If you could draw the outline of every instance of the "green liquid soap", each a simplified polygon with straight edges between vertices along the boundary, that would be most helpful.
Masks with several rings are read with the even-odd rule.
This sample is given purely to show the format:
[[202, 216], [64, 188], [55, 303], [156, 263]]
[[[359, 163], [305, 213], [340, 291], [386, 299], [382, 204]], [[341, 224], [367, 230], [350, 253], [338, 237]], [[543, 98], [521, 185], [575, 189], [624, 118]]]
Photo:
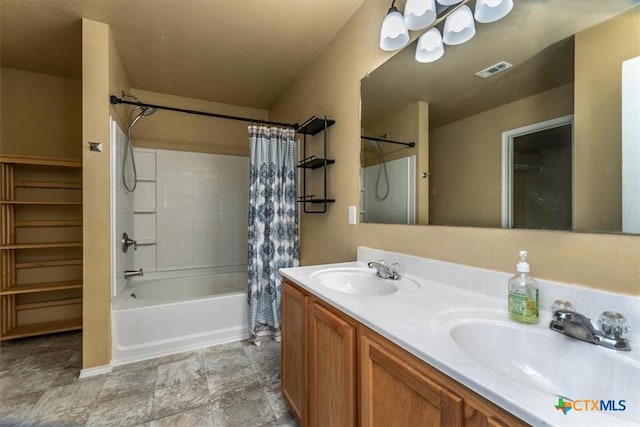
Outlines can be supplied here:
[[539, 291], [537, 282], [529, 275], [529, 265], [526, 261], [527, 251], [520, 251], [520, 261], [517, 265], [517, 274], [509, 280], [508, 289], [508, 309], [510, 318], [518, 322], [532, 324], [538, 323], [539, 319]]

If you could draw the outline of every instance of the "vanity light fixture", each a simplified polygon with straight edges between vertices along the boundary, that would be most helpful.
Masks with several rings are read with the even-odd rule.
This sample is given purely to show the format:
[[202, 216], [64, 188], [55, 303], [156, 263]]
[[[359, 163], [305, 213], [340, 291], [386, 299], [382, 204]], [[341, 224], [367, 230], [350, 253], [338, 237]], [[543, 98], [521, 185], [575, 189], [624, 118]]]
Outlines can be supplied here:
[[[475, 0], [475, 12], [471, 12], [469, 5], [473, 0], [407, 0], [403, 16], [395, 6], [396, 0], [393, 0], [386, 16], [382, 24], [380, 36], [380, 49], [387, 51], [394, 51], [402, 49], [410, 42], [409, 31], [424, 31], [417, 41], [415, 57], [418, 62], [426, 63], [436, 61], [444, 55], [444, 44], [451, 45], [463, 44], [473, 38], [476, 32], [475, 23], [491, 23], [503, 18], [513, 9], [513, 0]], [[444, 22], [442, 33], [436, 26]]]
[[380, 49], [387, 51], [393, 51], [398, 50], [406, 46], [409, 41], [409, 36], [407, 28], [405, 26], [403, 16], [395, 6], [396, 0], [393, 0], [390, 8], [382, 24], [380, 36]]
[[407, 29], [411, 31], [421, 30], [433, 24], [437, 16], [435, 0], [407, 0], [404, 11], [404, 23]]

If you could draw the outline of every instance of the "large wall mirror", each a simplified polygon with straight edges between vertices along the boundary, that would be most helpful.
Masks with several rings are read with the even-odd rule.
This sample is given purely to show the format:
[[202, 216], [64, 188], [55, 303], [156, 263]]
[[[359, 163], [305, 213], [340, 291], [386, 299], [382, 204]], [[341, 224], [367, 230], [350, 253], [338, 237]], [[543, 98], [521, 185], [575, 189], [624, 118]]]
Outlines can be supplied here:
[[[360, 222], [545, 229], [640, 234], [640, 130], [640, 33], [640, 6], [632, 0], [515, 0], [512, 12], [502, 20], [489, 24], [476, 24], [476, 36], [463, 45], [445, 47], [445, 55], [437, 61], [425, 64], [415, 61], [415, 41], [361, 80], [361, 134], [361, 138], [360, 203]], [[486, 79], [476, 75], [477, 71], [495, 68]]]

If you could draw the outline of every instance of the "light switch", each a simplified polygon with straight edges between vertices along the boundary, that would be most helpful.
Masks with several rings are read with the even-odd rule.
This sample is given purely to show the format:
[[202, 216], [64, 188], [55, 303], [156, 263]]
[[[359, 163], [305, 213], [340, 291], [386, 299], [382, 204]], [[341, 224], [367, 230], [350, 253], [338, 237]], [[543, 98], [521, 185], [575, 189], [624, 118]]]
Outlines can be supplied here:
[[348, 207], [348, 224], [353, 225], [354, 225], [358, 222], [356, 222], [357, 214], [356, 206], [352, 205]]

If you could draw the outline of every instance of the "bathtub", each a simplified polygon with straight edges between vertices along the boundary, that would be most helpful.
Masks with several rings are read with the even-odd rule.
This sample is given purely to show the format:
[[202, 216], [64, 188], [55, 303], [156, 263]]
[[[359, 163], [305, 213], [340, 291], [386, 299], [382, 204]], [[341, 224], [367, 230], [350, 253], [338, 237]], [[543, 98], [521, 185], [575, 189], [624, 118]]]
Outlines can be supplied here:
[[155, 273], [130, 279], [128, 284], [112, 302], [112, 366], [169, 354], [248, 338], [247, 275], [246, 270], [242, 272], [225, 272], [199, 271], [179, 274]]

